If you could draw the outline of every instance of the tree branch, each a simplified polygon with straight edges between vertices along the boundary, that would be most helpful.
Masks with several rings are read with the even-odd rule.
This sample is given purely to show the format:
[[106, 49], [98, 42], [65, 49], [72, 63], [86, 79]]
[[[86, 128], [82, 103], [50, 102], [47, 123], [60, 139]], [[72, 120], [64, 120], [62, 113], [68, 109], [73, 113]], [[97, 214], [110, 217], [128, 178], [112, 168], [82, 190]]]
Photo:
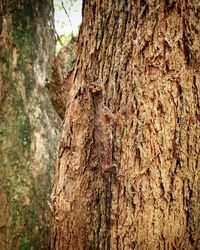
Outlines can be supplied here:
[[55, 31], [56, 37], [59, 42], [61, 45], [62, 47], [64, 45], [61, 40], [59, 35], [55, 29]]
[[69, 15], [66, 9], [62, 0], [61, 1], [61, 3], [64, 10], [68, 18], [70, 25], [72, 29], [72, 36], [73, 34], [73, 26]]

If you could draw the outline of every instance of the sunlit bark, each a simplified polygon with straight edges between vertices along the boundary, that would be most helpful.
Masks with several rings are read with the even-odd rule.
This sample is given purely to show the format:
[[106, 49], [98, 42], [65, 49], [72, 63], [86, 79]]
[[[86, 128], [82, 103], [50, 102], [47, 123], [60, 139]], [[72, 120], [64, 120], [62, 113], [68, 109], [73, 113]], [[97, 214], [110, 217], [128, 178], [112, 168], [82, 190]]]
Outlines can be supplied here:
[[[199, 90], [200, 44], [199, 1], [104, 1], [84, 1], [83, 12], [83, 21], [79, 36], [77, 57], [74, 72], [73, 86], [70, 92], [71, 97], [69, 107], [66, 113], [59, 153], [53, 196], [54, 216], [51, 245], [51, 249], [161, 249], [200, 249], [199, 234], [200, 201], [199, 196], [199, 130]], [[103, 172], [97, 149], [97, 140], [94, 134], [97, 125], [94, 101], [88, 88], [94, 82], [104, 86], [104, 103], [114, 114], [123, 113], [113, 126], [113, 163], [117, 165], [117, 171], [109, 173]]]

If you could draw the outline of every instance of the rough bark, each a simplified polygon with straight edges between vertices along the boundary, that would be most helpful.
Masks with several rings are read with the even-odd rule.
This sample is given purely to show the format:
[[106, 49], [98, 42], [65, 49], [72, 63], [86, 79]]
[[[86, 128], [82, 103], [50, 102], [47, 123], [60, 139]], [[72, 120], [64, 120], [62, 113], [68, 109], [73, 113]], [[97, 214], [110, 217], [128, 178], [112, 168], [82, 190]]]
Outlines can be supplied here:
[[[52, 232], [51, 249], [181, 249], [200, 249], [200, 231], [199, 164], [199, 128], [200, 112], [199, 108], [200, 52], [199, 38], [200, 34], [200, 1], [163, 1], [159, 0], [147, 1], [99, 1], [88, 1], [83, 2], [83, 21], [79, 36], [77, 57], [74, 73], [74, 80], [70, 93], [71, 99], [65, 118], [56, 172], [53, 195], [54, 215], [54, 224]], [[89, 90], [90, 83], [97, 82], [105, 87], [104, 103], [114, 115], [123, 110], [123, 114], [113, 128], [113, 163], [117, 165], [117, 171], [109, 173], [102, 171], [95, 133], [96, 125], [96, 112], [92, 96]]]
[[45, 80], [50, 70], [50, 66], [54, 53], [53, 1], [23, 1], [19, 0], [5, 1], [0, 1], [0, 58], [1, 62], [0, 69], [0, 181], [0, 250], [27, 249], [47, 249], [49, 236], [49, 210], [47, 204], [49, 197], [55, 158], [54, 153], [57, 146], [60, 119], [53, 110], [45, 86]]
[[58, 54], [54, 59], [52, 65], [51, 74], [49, 79], [47, 79], [47, 83], [46, 85], [52, 103], [56, 111], [62, 120], [63, 120], [65, 116], [66, 106], [68, 105], [70, 97], [70, 90], [72, 86], [73, 74], [74, 63], [76, 54], [76, 47], [77, 49], [76, 42], [76, 37], [72, 37], [68, 44], [62, 47]]

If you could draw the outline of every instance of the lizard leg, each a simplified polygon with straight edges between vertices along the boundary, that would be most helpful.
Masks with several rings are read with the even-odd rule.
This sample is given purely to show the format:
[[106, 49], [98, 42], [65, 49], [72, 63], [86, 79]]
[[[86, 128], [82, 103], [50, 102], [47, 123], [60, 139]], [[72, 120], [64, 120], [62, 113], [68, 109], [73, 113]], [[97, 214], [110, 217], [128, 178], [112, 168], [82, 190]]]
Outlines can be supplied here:
[[113, 173], [116, 172], [117, 168], [117, 165], [116, 164], [113, 164], [109, 165], [104, 165], [102, 168], [103, 172], [109, 173]]

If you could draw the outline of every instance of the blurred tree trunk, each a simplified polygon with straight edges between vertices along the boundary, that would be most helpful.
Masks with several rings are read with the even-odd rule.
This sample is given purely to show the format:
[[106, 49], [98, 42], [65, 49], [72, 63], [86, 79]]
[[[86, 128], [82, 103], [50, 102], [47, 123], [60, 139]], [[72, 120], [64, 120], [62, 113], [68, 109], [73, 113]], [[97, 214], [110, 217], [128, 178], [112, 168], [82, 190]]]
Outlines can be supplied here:
[[[54, 219], [51, 242], [51, 249], [162, 249], [200, 249], [200, 243], [200, 222], [199, 143], [199, 128], [200, 112], [199, 107], [200, 30], [200, 6], [199, 1], [163, 1], [159, 0], [147, 1], [97, 1], [83, 1], [83, 21], [79, 36], [77, 57], [73, 75], [73, 85], [70, 91], [69, 107], [65, 115], [65, 120], [61, 142], [53, 192]], [[113, 127], [113, 163], [117, 165], [117, 170], [109, 173], [102, 171], [103, 156], [107, 157], [105, 149], [98, 153], [98, 137], [94, 135], [98, 125], [98, 99], [89, 93], [89, 85], [94, 82], [104, 86], [104, 104], [115, 114], [121, 114]]]
[[0, 208], [0, 249], [47, 249], [49, 236], [49, 210], [47, 204], [51, 186], [51, 179], [55, 162], [54, 152], [55, 152], [58, 139], [58, 127], [60, 122], [52, 107], [44, 86], [46, 77], [49, 75], [50, 65], [54, 52], [53, 1], [32, 1], [19, 0], [5, 1], [0, 1], [0, 58], [1, 62], [0, 69]]

